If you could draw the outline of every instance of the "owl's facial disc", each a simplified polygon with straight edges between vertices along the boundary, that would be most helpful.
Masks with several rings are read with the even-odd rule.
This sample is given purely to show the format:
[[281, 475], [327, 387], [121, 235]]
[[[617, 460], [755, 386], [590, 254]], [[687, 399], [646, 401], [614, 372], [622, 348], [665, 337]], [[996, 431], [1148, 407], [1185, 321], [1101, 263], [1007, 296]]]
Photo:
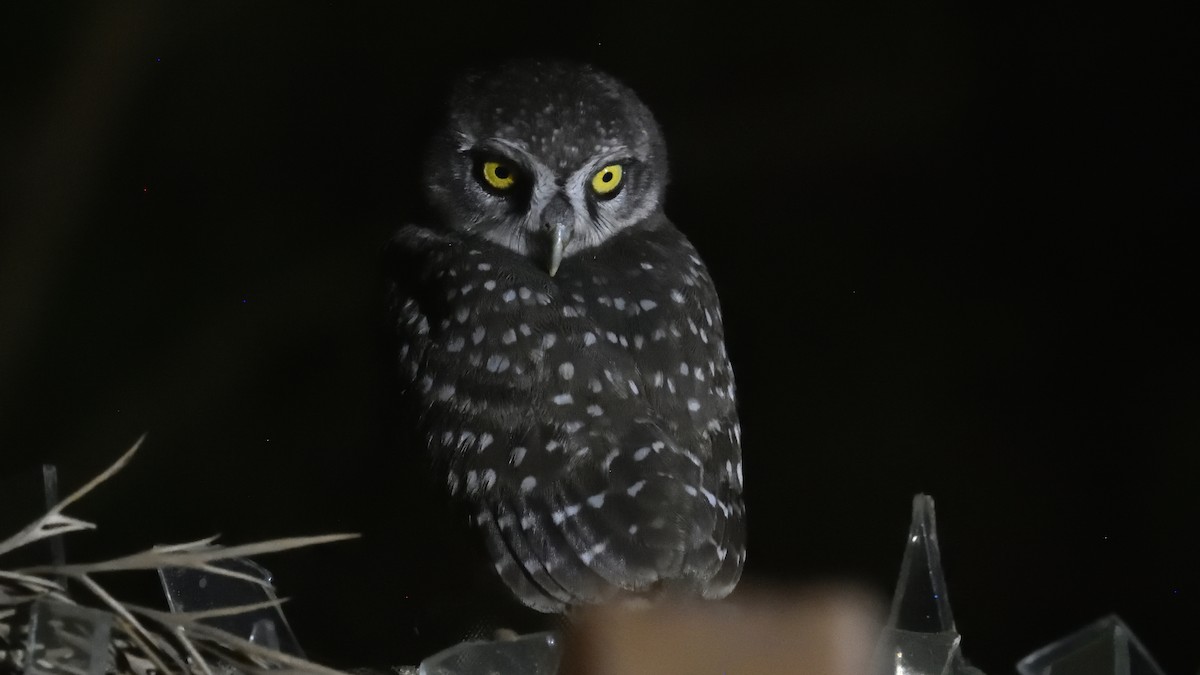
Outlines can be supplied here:
[[626, 228], [640, 224], [660, 208], [667, 177], [666, 154], [661, 134], [650, 112], [626, 86], [592, 68], [561, 63], [517, 62], [486, 72], [467, 76], [455, 89], [444, 130], [436, 136], [429, 155], [427, 186], [431, 203], [438, 209], [447, 227], [479, 235], [522, 255], [549, 273], [557, 275], [576, 253], [601, 245]]
[[[486, 238], [531, 256], [552, 276], [556, 275], [564, 259], [585, 248], [595, 245], [623, 226], [632, 200], [637, 200], [637, 161], [624, 146], [612, 147], [574, 167], [558, 158], [536, 155], [526, 143], [500, 138], [486, 138], [467, 145], [463, 150], [464, 161], [469, 161], [475, 184], [473, 193], [479, 201], [471, 228]], [[636, 185], [625, 189], [631, 179]]]

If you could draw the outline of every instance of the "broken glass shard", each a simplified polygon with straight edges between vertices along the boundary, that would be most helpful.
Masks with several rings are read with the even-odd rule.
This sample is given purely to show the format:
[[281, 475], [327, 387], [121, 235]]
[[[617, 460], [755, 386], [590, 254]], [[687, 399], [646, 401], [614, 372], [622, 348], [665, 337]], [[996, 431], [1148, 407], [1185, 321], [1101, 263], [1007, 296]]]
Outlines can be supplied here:
[[1109, 615], [1049, 645], [1037, 650], [1018, 662], [1017, 668], [1020, 675], [1164, 675], [1162, 671], [1138, 639], [1117, 615]]
[[880, 638], [879, 671], [889, 675], [950, 675], [983, 674], [965, 663], [959, 650], [960, 636], [956, 630], [941, 564], [933, 500], [928, 495], [920, 494], [914, 497], [911, 522], [904, 555], [888, 621]]
[[419, 666], [418, 675], [552, 675], [556, 673], [561, 656], [561, 649], [557, 632], [543, 632], [518, 637], [514, 640], [484, 641], [471, 641], [460, 643], [427, 658]]
[[[194, 569], [178, 567], [160, 568], [159, 574], [172, 612], [194, 612], [277, 601], [270, 572], [249, 559], [234, 558], [214, 562], [210, 564], [262, 581], [262, 583]], [[205, 618], [201, 622], [268, 648], [302, 657], [303, 653], [280, 607], [273, 606], [226, 616]]]
[[111, 657], [109, 649], [112, 615], [106, 612], [43, 599], [35, 602], [31, 614], [24, 674], [29, 675], [103, 675], [109, 668]]
[[919, 494], [913, 500], [912, 518], [905, 552], [888, 622], [889, 627], [907, 631], [933, 633], [956, 630], [941, 565], [933, 499], [927, 495]]

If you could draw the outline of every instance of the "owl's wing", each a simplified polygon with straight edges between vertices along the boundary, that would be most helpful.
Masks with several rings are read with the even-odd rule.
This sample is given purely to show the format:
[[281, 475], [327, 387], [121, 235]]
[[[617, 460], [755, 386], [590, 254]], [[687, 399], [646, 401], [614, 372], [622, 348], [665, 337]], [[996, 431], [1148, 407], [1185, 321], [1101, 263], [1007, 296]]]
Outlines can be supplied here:
[[649, 380], [627, 348], [579, 301], [521, 258], [485, 242], [406, 227], [393, 242], [393, 305], [402, 342], [400, 367], [421, 414], [419, 426], [435, 461], [445, 472], [449, 492], [473, 505], [499, 574], [526, 604], [544, 611], [560, 611], [573, 603], [601, 601], [620, 591], [643, 592], [659, 586], [683, 585], [717, 597], [735, 584], [742, 554], [725, 554], [741, 541], [740, 481], [732, 494], [721, 472], [739, 462], [734, 417], [718, 462], [705, 435], [678, 434], [679, 422], [654, 403]]
[[436, 469], [444, 475], [449, 493], [472, 506], [498, 573], [524, 603], [542, 611], [559, 611], [580, 600], [600, 601], [617, 589], [590, 567], [594, 537], [580, 534], [579, 524], [590, 521], [590, 513], [579, 513], [588, 496], [581, 486], [599, 481], [567, 477], [575, 465], [587, 464], [589, 449], [574, 437], [582, 423], [564, 418], [561, 407], [546, 398], [547, 381], [562, 373], [547, 370], [547, 357], [568, 348], [569, 336], [559, 332], [560, 310], [546, 290], [517, 282], [523, 263], [494, 246], [416, 227], [407, 227], [398, 232], [389, 248], [391, 306], [399, 337], [401, 378], [419, 418], [417, 424]]
[[740, 428], [736, 409], [734, 379], [725, 346], [722, 313], [713, 281], [695, 249], [679, 231], [664, 220], [633, 237], [615, 238], [608, 257], [626, 262], [623, 274], [585, 280], [602, 282], [592, 292], [603, 293], [606, 287], [614, 297], [611, 305], [601, 302], [595, 319], [606, 324], [617, 323], [619, 314], [630, 337], [628, 346], [640, 367], [648, 400], [685, 456], [702, 465], [701, 492], [713, 517], [709, 538], [690, 549], [685, 566], [695, 573], [702, 596], [716, 599], [729, 593], [739, 580], [745, 557], [745, 525]]
[[706, 478], [708, 493], [714, 495], [717, 512], [712, 537], [713, 547], [699, 550], [693, 555], [699, 558], [697, 565], [716, 560], [716, 569], [702, 590], [702, 595], [707, 598], [722, 598], [731, 592], [740, 579], [746, 555], [745, 507], [743, 497], [740, 434], [736, 414], [722, 420], [719, 427], [712, 431], [712, 458]]

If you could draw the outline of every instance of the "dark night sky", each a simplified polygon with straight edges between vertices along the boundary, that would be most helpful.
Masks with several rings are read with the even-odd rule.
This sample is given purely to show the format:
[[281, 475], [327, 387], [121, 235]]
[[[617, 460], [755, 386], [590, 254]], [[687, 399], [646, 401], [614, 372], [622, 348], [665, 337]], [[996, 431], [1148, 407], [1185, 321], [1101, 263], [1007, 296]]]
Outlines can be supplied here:
[[462, 65], [523, 55], [589, 60], [633, 85], [657, 114], [670, 147], [673, 175], [666, 211], [705, 255], [723, 299], [743, 418], [750, 539], [747, 583], [852, 580], [889, 595], [897, 573], [913, 493], [935, 496], [949, 587], [966, 654], [989, 673], [1007, 672], [1023, 654], [1108, 612], [1119, 612], [1171, 673], [1194, 673], [1200, 597], [1197, 477], [1200, 473], [1200, 358], [1194, 254], [1200, 134], [1194, 22], [1160, 9], [968, 8], [972, 3], [833, 3], [797, 7], [795, 17], [751, 5], [678, 11], [613, 1], [565, 11], [559, 3], [440, 4], [417, 13], [398, 2], [354, 7], [282, 3], [47, 5], [0, 19], [5, 63], [0, 115], [0, 479], [52, 460], [72, 487], [104, 467], [144, 431], [150, 439], [132, 467], [77, 508], [102, 528], [71, 543], [80, 558], [221, 533], [225, 542], [335, 531], [370, 531], [369, 540], [263, 559], [292, 601], [288, 615], [311, 656], [338, 664], [413, 660], [426, 647], [412, 634], [410, 602], [427, 582], [371, 558], [383, 539], [401, 543], [410, 556], [439, 560], [410, 534], [423, 513], [384, 469], [401, 450], [389, 439], [388, 362], [381, 350], [381, 249], [391, 231], [417, 210], [421, 137], [446, 80]]

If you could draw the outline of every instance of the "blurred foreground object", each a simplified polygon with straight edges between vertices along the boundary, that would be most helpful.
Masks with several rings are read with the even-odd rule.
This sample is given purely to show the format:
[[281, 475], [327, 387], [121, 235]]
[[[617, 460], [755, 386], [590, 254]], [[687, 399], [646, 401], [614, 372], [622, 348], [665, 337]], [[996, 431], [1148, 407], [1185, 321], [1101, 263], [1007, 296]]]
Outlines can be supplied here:
[[1109, 615], [1057, 641], [1037, 650], [1018, 662], [1017, 669], [1021, 675], [1164, 675], [1146, 649], [1117, 615]]
[[880, 638], [878, 672], [884, 675], [984, 675], [979, 670], [967, 665], [960, 652], [960, 636], [957, 632], [948, 598], [945, 579], [941, 565], [933, 499], [929, 495], [919, 494], [914, 497], [911, 522], [905, 551], [888, 621]]
[[562, 675], [695, 675], [699, 673], [750, 675], [806, 674], [835, 675], [860, 675], [869, 672], [873, 648], [879, 633], [880, 606], [864, 593], [849, 588], [787, 593], [743, 592], [735, 602], [674, 605], [642, 610], [624, 610], [613, 607], [594, 608], [580, 615], [567, 640], [561, 671]]

